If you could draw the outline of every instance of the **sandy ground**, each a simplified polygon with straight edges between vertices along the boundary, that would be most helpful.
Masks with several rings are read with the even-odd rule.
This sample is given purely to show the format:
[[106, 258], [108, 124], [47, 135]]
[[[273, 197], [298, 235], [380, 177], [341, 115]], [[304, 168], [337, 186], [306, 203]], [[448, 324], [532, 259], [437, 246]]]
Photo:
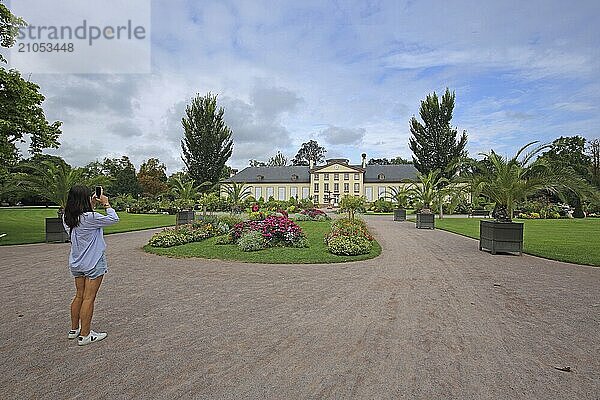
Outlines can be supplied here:
[[[109, 268], [97, 301], [92, 329], [109, 332], [105, 341], [82, 348], [67, 339], [69, 302], [75, 290], [66, 266], [68, 244], [47, 244], [0, 247], [0, 399], [81, 398], [126, 399], [132, 398], [305, 399], [402, 399], [488, 399], [519, 398], [542, 399], [600, 399], [600, 268], [578, 266], [526, 256], [495, 255], [479, 251], [475, 240], [437, 230], [417, 230], [411, 222], [398, 223], [387, 216], [366, 218], [384, 249], [382, 256], [365, 262], [327, 265], [266, 265], [187, 259], [171, 259], [144, 253], [141, 249], [152, 231], [107, 235]], [[571, 373], [554, 369], [570, 366]]]

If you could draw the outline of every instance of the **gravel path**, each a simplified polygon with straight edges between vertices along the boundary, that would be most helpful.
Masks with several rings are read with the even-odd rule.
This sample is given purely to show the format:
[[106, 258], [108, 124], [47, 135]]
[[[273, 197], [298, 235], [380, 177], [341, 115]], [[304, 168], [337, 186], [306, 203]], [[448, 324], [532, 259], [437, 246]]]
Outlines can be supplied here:
[[[141, 249], [152, 231], [107, 235], [109, 268], [96, 305], [93, 328], [110, 332], [106, 341], [81, 348], [65, 338], [69, 326], [68, 305], [75, 288], [65, 265], [69, 245], [31, 245], [0, 247], [0, 399], [61, 398], [208, 398], [231, 399], [254, 398], [286, 399], [307, 398], [425, 399], [444, 398], [469, 399], [529, 398], [534, 399], [598, 399], [600, 395], [600, 268], [578, 266], [527, 256], [492, 255], [478, 251], [476, 241], [442, 231], [417, 230], [411, 222], [396, 223], [388, 216], [366, 218], [384, 249], [382, 256], [369, 261], [330, 265], [265, 265], [186, 259], [172, 259], [144, 253]], [[554, 369], [569, 366], [571, 373]]]

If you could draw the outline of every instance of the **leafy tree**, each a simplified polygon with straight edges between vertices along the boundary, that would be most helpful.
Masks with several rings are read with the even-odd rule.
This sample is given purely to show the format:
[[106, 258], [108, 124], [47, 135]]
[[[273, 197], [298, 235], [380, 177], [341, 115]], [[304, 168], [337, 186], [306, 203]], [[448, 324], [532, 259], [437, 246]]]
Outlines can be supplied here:
[[467, 135], [465, 130], [457, 141], [457, 129], [450, 125], [455, 101], [455, 94], [447, 88], [440, 102], [436, 93], [429, 94], [421, 104], [419, 113], [423, 123], [419, 122], [413, 115], [410, 122], [410, 129], [412, 136], [409, 140], [409, 146], [413, 153], [413, 162], [418, 171], [425, 174], [438, 169], [448, 178], [452, 177], [456, 171], [447, 171], [447, 167], [454, 161], [466, 156]]
[[355, 216], [355, 213], [365, 209], [366, 201], [364, 197], [360, 196], [344, 195], [341, 199], [339, 204], [340, 208], [340, 212], [341, 210], [347, 212], [349, 220], [353, 220]]
[[232, 132], [226, 125], [223, 118], [224, 111], [222, 107], [217, 108], [217, 96], [209, 93], [204, 96], [197, 95], [186, 108], [186, 115], [182, 120], [184, 131], [184, 137], [181, 143], [183, 154], [182, 158], [189, 174], [197, 183], [209, 182], [216, 183], [220, 180], [226, 161], [230, 158], [233, 149]]
[[[14, 16], [10, 11], [4, 4], [0, 3], [0, 46], [7, 48], [12, 47], [18, 34], [19, 28], [26, 26], [25, 22], [22, 18]], [[6, 62], [6, 61], [0, 53], [0, 62]]]
[[[12, 69], [7, 71], [4, 67], [0, 67], [0, 175], [5, 177], [9, 167], [16, 165], [20, 155], [17, 143], [24, 143], [27, 136], [30, 141], [29, 150], [30, 154], [38, 154], [45, 148], [58, 148], [61, 122], [48, 123], [41, 105], [46, 98], [39, 91], [39, 86], [22, 78], [19, 71]], [[25, 22], [20, 18], [14, 16], [5, 5], [0, 4], [0, 46], [8, 48], [14, 44], [19, 27], [25, 26]], [[0, 55], [0, 62], [7, 61]]]
[[277, 154], [269, 159], [268, 164], [268, 166], [272, 167], [281, 166], [286, 166], [288, 162], [288, 160], [281, 152], [277, 152]]
[[390, 164], [395, 165], [400, 165], [410, 164], [414, 163], [410, 160], [405, 159], [400, 156], [398, 156], [390, 160]]
[[267, 166], [267, 162], [266, 164], [265, 162], [252, 159], [250, 160], [249, 161], [249, 166], [252, 167], [263, 167]]
[[374, 158], [372, 158], [368, 160], [367, 165], [389, 165], [391, 164], [389, 160], [386, 158], [382, 158], [378, 159]]
[[589, 142], [590, 161], [591, 159], [590, 172], [590, 176], [592, 184], [599, 188], [600, 188], [600, 139], [594, 139]]
[[560, 163], [549, 162], [547, 158], [541, 157], [532, 161], [537, 154], [549, 146], [540, 146], [527, 153], [523, 153], [538, 142], [531, 142], [524, 146], [511, 159], [503, 157], [492, 151], [485, 155], [485, 162], [478, 165], [478, 172], [471, 177], [470, 181], [475, 195], [482, 194], [495, 203], [494, 217], [500, 221], [511, 221], [515, 204], [541, 192], [547, 192], [559, 194], [572, 191], [582, 198], [597, 198], [597, 191], [571, 167]]
[[166, 166], [156, 158], [150, 158], [141, 164], [139, 172], [137, 176], [138, 181], [143, 194], [153, 197], [165, 192], [168, 188], [167, 185]]
[[298, 166], [308, 166], [311, 160], [316, 164], [320, 162], [324, 161], [325, 157], [326, 149], [318, 144], [315, 140], [310, 140], [302, 144], [298, 152], [292, 161], [292, 164]]
[[141, 189], [137, 177], [135, 167], [127, 156], [123, 156], [120, 158], [115, 158], [113, 159], [105, 158], [102, 165], [105, 173], [111, 180], [111, 184], [106, 188], [106, 192], [114, 196], [119, 195], [124, 195], [129, 194], [135, 197], [141, 193]]

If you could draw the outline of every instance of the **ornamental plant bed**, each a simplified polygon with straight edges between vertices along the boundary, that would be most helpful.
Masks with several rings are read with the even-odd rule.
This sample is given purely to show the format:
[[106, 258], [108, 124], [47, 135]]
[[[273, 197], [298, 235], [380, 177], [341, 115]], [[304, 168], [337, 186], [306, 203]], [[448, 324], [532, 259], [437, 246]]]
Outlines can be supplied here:
[[[287, 217], [273, 215], [261, 220], [253, 221], [253, 220], [241, 222], [235, 225], [230, 233], [231, 237], [233, 243], [237, 243], [244, 238], [243, 243], [250, 242], [253, 238], [244, 236], [251, 232], [259, 232], [264, 240], [261, 240], [262, 248], [277, 246], [298, 247], [308, 247], [308, 242], [301, 228]], [[259, 250], [259, 243], [255, 245], [244, 246], [252, 251]]]
[[311, 220], [312, 221], [321, 221], [330, 220], [331, 218], [324, 212], [318, 209], [314, 208], [312, 209], [307, 209], [303, 210], [297, 215], [296, 219], [299, 221]]
[[416, 216], [416, 228], [421, 229], [435, 229], [435, 214], [431, 213], [417, 213]]
[[338, 255], [354, 256], [364, 254], [368, 254], [372, 248], [374, 239], [369, 232], [364, 221], [353, 219], [339, 219], [332, 223], [331, 231], [326, 235], [324, 240], [328, 247], [329, 252]]
[[522, 256], [523, 248], [523, 223], [519, 222], [503, 222], [487, 220], [480, 220], [480, 235], [479, 250], [485, 249], [491, 251], [491, 254], [496, 254], [499, 252], [517, 252]]

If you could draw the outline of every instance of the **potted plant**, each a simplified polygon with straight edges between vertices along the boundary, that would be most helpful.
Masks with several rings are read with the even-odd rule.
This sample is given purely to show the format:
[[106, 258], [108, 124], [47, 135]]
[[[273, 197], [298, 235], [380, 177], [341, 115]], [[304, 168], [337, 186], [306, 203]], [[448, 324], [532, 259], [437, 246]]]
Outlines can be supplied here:
[[396, 206], [394, 210], [394, 221], [406, 221], [406, 208], [410, 191], [409, 187], [401, 186], [399, 187], [391, 187], [385, 194], [386, 198], [394, 202]]
[[435, 214], [433, 214], [430, 207], [433, 202], [439, 195], [439, 185], [449, 180], [441, 176], [440, 170], [435, 170], [425, 174], [417, 173], [420, 182], [411, 185], [409, 192], [420, 207], [420, 211], [416, 215], [416, 227], [420, 229], [435, 229]]
[[185, 180], [180, 177], [175, 177], [172, 182], [171, 192], [176, 199], [174, 203], [177, 209], [176, 220], [176, 225], [186, 224], [194, 221], [195, 217], [194, 207], [199, 191], [202, 186], [206, 186], [209, 184], [205, 183], [199, 186], [195, 186], [193, 180]]
[[524, 152], [537, 142], [531, 142], [524, 146], [511, 159], [499, 155], [492, 150], [489, 154], [483, 154], [484, 160], [475, 163], [474, 171], [470, 180], [475, 196], [483, 195], [495, 204], [492, 216], [495, 220], [480, 220], [480, 237], [479, 250], [487, 249], [493, 254], [500, 252], [517, 252], [522, 255], [523, 245], [523, 222], [512, 222], [513, 212], [516, 202], [525, 200], [529, 197], [542, 191], [558, 194], [572, 191], [583, 197], [588, 196], [597, 197], [597, 192], [570, 167], [566, 167], [540, 158], [533, 160], [534, 156], [549, 145], [538, 146], [521, 157]]
[[64, 228], [62, 218], [67, 201], [69, 191], [72, 186], [79, 183], [83, 180], [82, 171], [79, 169], [72, 169], [68, 164], [61, 160], [53, 163], [49, 160], [43, 160], [36, 163], [26, 163], [23, 167], [27, 171], [27, 175], [23, 175], [18, 185], [30, 192], [38, 195], [49, 201], [58, 205], [57, 217], [45, 218], [45, 237], [46, 242], [65, 242], [69, 240], [69, 235]]

